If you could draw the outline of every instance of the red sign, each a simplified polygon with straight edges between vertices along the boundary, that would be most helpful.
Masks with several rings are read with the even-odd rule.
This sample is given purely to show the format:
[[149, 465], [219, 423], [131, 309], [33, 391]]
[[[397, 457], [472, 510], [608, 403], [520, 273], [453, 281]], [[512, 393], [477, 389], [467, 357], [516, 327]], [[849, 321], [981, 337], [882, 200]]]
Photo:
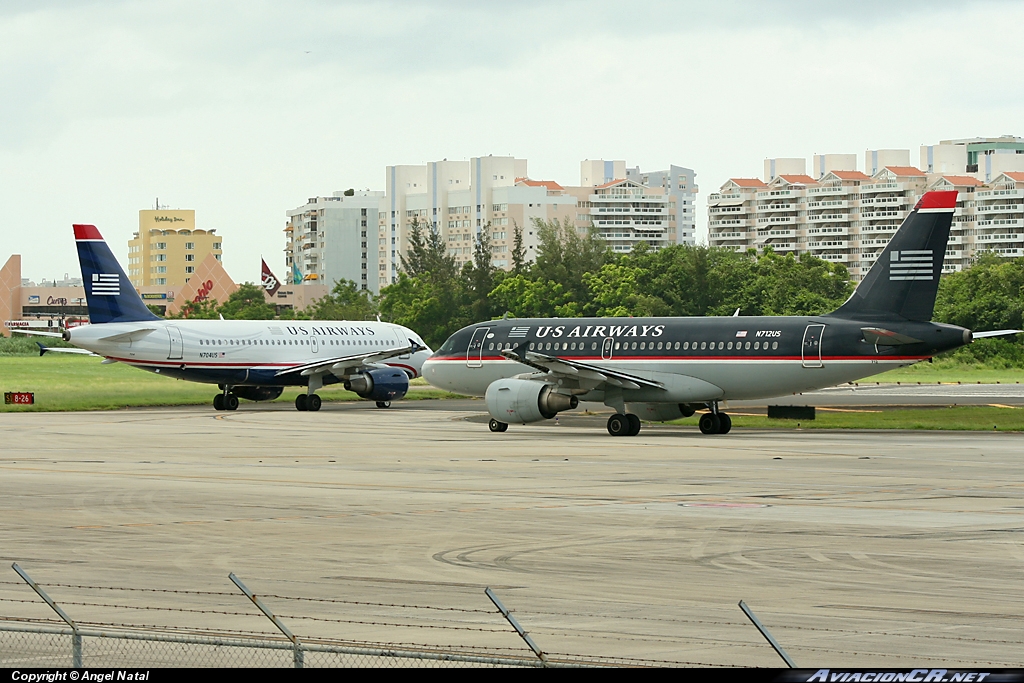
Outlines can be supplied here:
[[207, 280], [198, 290], [196, 295], [193, 300], [194, 304], [201, 301], [205, 301], [212, 290], [214, 285], [213, 280]]
[[30, 405], [34, 404], [34, 393], [30, 392], [5, 392], [4, 399], [5, 404], [26, 405]]

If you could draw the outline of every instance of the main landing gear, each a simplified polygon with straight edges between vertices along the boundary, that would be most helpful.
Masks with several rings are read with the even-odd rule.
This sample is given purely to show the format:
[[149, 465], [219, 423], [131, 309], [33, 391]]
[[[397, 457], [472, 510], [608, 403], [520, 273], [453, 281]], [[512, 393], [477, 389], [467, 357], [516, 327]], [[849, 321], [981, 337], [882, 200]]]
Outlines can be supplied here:
[[296, 396], [295, 406], [298, 411], [308, 411], [315, 412], [321, 409], [322, 401], [318, 394], [313, 393], [314, 394], [300, 394]]
[[731, 419], [727, 414], [718, 410], [717, 402], [711, 405], [711, 411], [702, 415], [699, 420], [698, 425], [701, 433], [706, 435], [715, 434], [727, 434], [731, 429], [732, 424]]
[[391, 401], [376, 401], [376, 407], [382, 409], [390, 408], [391, 404]]
[[214, 408], [219, 411], [224, 410], [233, 411], [237, 409], [239, 405], [239, 400], [237, 396], [231, 392], [231, 387], [224, 386], [223, 389], [223, 393], [215, 396], [213, 402]]
[[638, 416], [634, 414], [626, 414], [616, 413], [610, 417], [607, 423], [607, 431], [613, 436], [635, 436], [640, 432], [641, 426], [641, 422]]

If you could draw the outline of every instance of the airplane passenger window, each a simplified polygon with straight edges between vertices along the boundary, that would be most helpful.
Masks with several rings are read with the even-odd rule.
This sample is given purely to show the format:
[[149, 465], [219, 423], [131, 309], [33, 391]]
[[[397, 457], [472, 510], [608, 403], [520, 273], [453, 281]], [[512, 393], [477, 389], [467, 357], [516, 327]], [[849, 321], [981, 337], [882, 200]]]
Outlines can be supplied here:
[[645, 342], [641, 342], [640, 345], [640, 349], [643, 350], [645, 349]]
[[760, 348], [760, 342], [755, 341], [754, 344], [754, 348], [755, 350], [759, 350]]
[[724, 342], [719, 342], [718, 345], [718, 349], [721, 350], [722, 350], [724, 346]]
[[683, 348], [684, 350], [688, 350], [689, 348], [689, 342], [684, 342], [683, 344]]
[[615, 344], [615, 350], [619, 350], [620, 348], [620, 344], [621, 343], [617, 342]]
[[597, 346], [597, 344], [596, 342], [592, 342], [591, 347], [591, 351], [596, 350]]
[[637, 342], [632, 342], [632, 350], [636, 350], [637, 348]]
[[488, 347], [488, 350], [493, 350], [494, 346], [493, 342], [492, 344], [491, 342]]
[[677, 342], [675, 342], [674, 347], [675, 350], [679, 350], [680, 346], [680, 344], [677, 340]]
[[706, 342], [701, 342], [701, 350], [704, 350], [706, 347]]
[[529, 345], [529, 350], [534, 350], [535, 346], [535, 345], [532, 341]]
[[745, 350], [749, 350], [751, 348], [751, 344], [748, 340], [745, 344]]
[[658, 350], [661, 350], [663, 346], [662, 342], [658, 342], [657, 346]]
[[545, 345], [545, 350], [551, 350], [551, 344], [550, 342]]
[[729, 343], [728, 341], [727, 348], [728, 350], [732, 350], [733, 348], [733, 343], [731, 340]]
[[776, 341], [772, 343], [772, 349], [774, 350], [778, 348], [778, 342]]

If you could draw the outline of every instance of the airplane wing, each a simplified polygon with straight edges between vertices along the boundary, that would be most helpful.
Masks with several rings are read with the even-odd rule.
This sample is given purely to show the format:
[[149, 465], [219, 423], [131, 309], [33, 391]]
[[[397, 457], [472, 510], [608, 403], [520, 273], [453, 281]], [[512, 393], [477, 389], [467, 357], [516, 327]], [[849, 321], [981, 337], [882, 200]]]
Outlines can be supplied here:
[[48, 352], [65, 353], [87, 355], [98, 357], [100, 356], [85, 349], [75, 348], [65, 348], [49, 347], [39, 342], [35, 342], [40, 349], [40, 356], [42, 356]]
[[322, 359], [278, 371], [274, 376], [279, 376], [297, 373], [306, 376], [318, 373], [330, 372], [340, 377], [350, 374], [352, 370], [382, 362], [393, 357], [415, 353], [426, 348], [411, 342], [406, 346], [352, 355]]
[[572, 380], [581, 380], [586, 383], [599, 385], [603, 383], [627, 389], [637, 389], [644, 387], [663, 389], [664, 384], [627, 373], [576, 361], [529, 351], [519, 354], [511, 350], [502, 350], [502, 356], [549, 374]]

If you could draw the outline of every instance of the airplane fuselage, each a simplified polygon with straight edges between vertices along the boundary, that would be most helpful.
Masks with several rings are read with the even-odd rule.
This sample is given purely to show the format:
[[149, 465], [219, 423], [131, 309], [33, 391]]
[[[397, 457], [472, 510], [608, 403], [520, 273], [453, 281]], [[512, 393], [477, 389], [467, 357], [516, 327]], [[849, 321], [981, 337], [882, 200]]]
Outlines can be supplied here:
[[[236, 386], [268, 386], [307, 385], [308, 378], [298, 373], [278, 375], [281, 370], [329, 358], [381, 351], [408, 346], [410, 338], [421, 345], [418, 335], [399, 325], [373, 321], [155, 320], [151, 321], [86, 325], [68, 330], [69, 342], [106, 358], [168, 376], [198, 382]], [[430, 351], [421, 351], [388, 359], [379, 365], [403, 369], [410, 378], [417, 377]], [[330, 373], [325, 373], [324, 385], [341, 380]]]
[[[453, 335], [424, 365], [423, 373], [432, 386], [482, 397], [493, 381], [535, 371], [530, 367], [500, 355], [502, 350], [533, 352], [624, 372], [660, 383], [664, 388], [644, 387], [622, 391], [625, 402], [690, 402], [768, 398], [827, 387], [909, 365], [969, 342], [969, 332], [960, 327], [927, 322], [878, 322], [921, 342], [889, 346], [866, 343], [862, 329], [875, 323], [824, 316], [800, 317], [762, 317], [521, 319], [490, 321], [467, 327]], [[604, 400], [598, 391], [579, 396], [580, 400]]]

